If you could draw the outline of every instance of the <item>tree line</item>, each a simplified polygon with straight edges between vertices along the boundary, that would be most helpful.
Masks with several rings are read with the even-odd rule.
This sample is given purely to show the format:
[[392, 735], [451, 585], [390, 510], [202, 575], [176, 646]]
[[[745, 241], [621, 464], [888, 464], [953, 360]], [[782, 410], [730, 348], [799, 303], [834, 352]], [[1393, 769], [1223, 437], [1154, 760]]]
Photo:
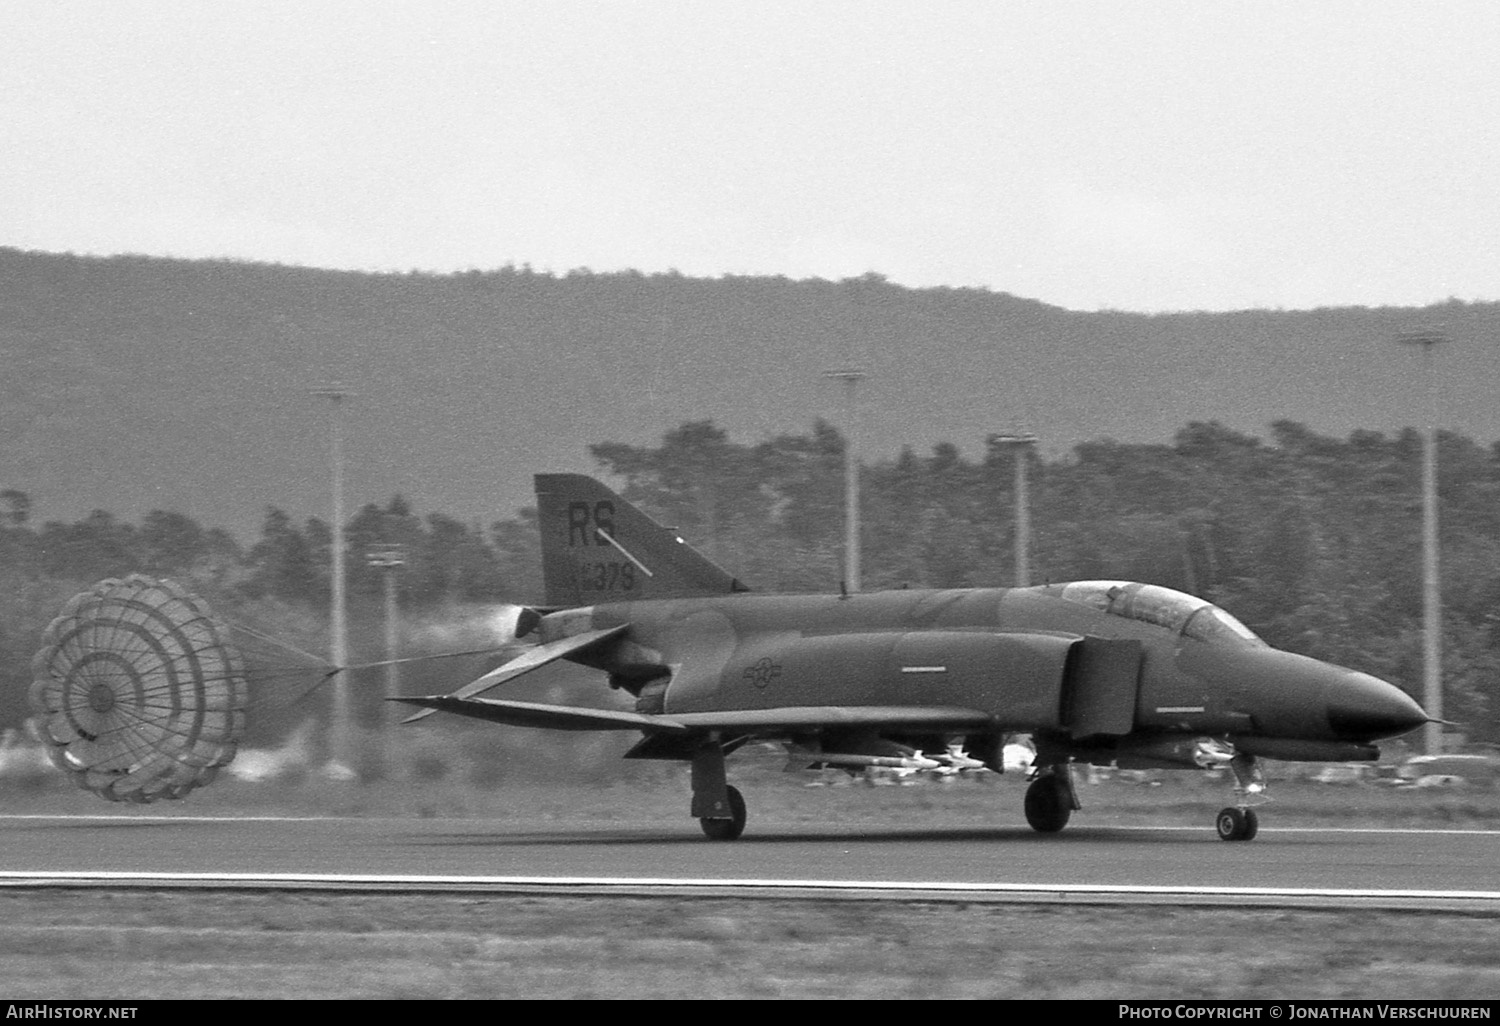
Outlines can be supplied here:
[[[1167, 445], [1090, 440], [1057, 457], [993, 443], [971, 458], [948, 443], [867, 462], [861, 472], [863, 587], [992, 587], [1014, 581], [1014, 459], [1029, 460], [1032, 583], [1097, 578], [1141, 580], [1198, 594], [1227, 608], [1272, 644], [1376, 674], [1421, 692], [1420, 437], [1415, 431], [1323, 436], [1296, 422], [1279, 421], [1263, 439], [1210, 422], [1188, 423]], [[326, 521], [267, 508], [258, 538], [248, 545], [175, 512], [153, 511], [133, 525], [101, 510], [73, 523], [32, 523], [29, 496], [11, 489], [0, 494], [0, 674], [7, 685], [0, 719], [21, 720], [31, 652], [41, 629], [68, 595], [100, 578], [138, 572], [181, 579], [228, 616], [297, 625], [311, 646], [326, 628], [332, 533]], [[679, 530], [707, 554], [760, 591], [835, 592], [842, 581], [844, 435], [828, 423], [752, 443], [737, 442], [711, 420], [683, 423], [649, 446], [601, 441], [590, 453], [628, 498]], [[396, 573], [404, 610], [439, 617], [470, 605], [537, 602], [542, 594], [535, 510], [479, 526], [436, 513], [418, 515], [407, 496], [361, 507], [344, 527], [352, 624], [376, 622], [384, 571], [364, 558], [376, 549], [399, 544], [405, 563]], [[1442, 434], [1439, 446], [1446, 718], [1462, 722], [1474, 740], [1500, 741], [1500, 710], [1493, 698], [1500, 659], [1500, 444], [1486, 448], [1458, 434]]]

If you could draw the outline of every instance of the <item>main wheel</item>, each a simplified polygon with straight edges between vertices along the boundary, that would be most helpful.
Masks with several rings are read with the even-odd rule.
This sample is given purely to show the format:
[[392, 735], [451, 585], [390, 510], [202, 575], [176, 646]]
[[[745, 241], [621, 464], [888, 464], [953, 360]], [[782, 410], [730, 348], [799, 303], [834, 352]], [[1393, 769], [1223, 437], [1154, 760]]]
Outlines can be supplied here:
[[1024, 808], [1026, 818], [1030, 826], [1038, 832], [1049, 833], [1061, 831], [1068, 823], [1072, 810], [1063, 782], [1055, 776], [1044, 776], [1032, 782], [1025, 795]]
[[731, 818], [700, 818], [700, 824], [704, 833], [709, 839], [726, 841], [738, 839], [743, 832], [747, 818], [745, 801], [738, 789], [731, 785], [726, 788], [728, 802], [731, 812]]
[[1224, 841], [1247, 841], [1253, 839], [1258, 831], [1258, 817], [1254, 810], [1234, 807], [1226, 807], [1219, 812], [1215, 824], [1218, 835]]

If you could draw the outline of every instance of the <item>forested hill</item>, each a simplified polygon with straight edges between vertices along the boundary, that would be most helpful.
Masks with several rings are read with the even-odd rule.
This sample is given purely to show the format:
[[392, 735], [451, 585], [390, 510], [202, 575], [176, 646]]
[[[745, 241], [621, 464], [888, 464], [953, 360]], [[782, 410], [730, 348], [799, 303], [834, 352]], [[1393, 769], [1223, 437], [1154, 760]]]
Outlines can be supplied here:
[[1423, 420], [1420, 363], [1392, 340], [1401, 331], [1440, 323], [1456, 340], [1439, 355], [1445, 426], [1485, 444], [1499, 437], [1500, 305], [1452, 302], [1436, 307], [1148, 315], [1073, 312], [996, 291], [900, 288], [874, 275], [842, 281], [572, 272], [558, 276], [514, 268], [446, 275], [335, 272], [283, 266], [138, 257], [86, 258], [0, 249], [0, 486], [28, 493], [37, 519], [75, 519], [96, 507], [133, 519], [152, 509], [174, 510], [249, 539], [270, 505], [299, 516], [327, 514], [328, 407], [307, 390], [336, 378], [356, 394], [343, 409], [350, 506], [400, 493], [460, 518], [487, 523], [529, 502], [531, 473], [594, 469], [587, 446], [600, 441], [647, 443], [684, 421], [710, 419], [746, 443], [807, 428], [818, 416], [842, 424], [841, 393], [821, 372], [853, 363], [870, 374], [860, 388], [862, 448], [875, 459], [948, 441], [977, 456], [986, 434], [1020, 425], [1038, 433], [1053, 456], [1089, 439], [1166, 443], [1185, 422], [1213, 421], [1256, 435], [1283, 418], [1338, 437], [1358, 429], [1388, 431]]

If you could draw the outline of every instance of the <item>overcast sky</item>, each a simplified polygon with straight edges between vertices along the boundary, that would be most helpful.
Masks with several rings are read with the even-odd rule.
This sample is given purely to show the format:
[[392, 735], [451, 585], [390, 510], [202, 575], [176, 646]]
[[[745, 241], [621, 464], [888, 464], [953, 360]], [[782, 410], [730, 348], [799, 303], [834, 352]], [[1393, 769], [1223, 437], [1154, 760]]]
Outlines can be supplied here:
[[1492, 1], [1227, 2], [883, 0], [773, 2], [520, 0], [241, 0], [228, 4], [134, 0], [7, 0], [0, 8], [0, 244], [36, 250], [235, 258], [371, 270], [532, 267], [839, 278], [875, 271], [908, 286], [982, 286], [1072, 308], [1145, 310], [1412, 304], [1500, 298], [1500, 7]]

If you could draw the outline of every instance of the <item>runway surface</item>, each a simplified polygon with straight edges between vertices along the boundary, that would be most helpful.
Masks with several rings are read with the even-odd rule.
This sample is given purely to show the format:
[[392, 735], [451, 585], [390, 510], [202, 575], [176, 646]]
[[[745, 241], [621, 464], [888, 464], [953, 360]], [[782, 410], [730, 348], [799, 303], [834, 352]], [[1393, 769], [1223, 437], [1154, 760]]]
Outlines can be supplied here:
[[1077, 826], [1050, 837], [1019, 827], [972, 829], [884, 829], [765, 825], [732, 844], [707, 842], [689, 819], [651, 827], [552, 825], [468, 819], [160, 817], [124, 814], [93, 816], [0, 816], [0, 884], [16, 885], [69, 876], [108, 885], [111, 874], [179, 874], [178, 883], [205, 882], [277, 886], [314, 883], [371, 886], [381, 879], [439, 883], [452, 889], [553, 881], [562, 888], [710, 888], [826, 891], [841, 886], [913, 896], [1042, 896], [1042, 900], [1074, 900], [1107, 894], [1167, 902], [1282, 895], [1281, 904], [1379, 903], [1500, 910], [1500, 831], [1264, 828], [1251, 843], [1222, 843], [1210, 829]]

